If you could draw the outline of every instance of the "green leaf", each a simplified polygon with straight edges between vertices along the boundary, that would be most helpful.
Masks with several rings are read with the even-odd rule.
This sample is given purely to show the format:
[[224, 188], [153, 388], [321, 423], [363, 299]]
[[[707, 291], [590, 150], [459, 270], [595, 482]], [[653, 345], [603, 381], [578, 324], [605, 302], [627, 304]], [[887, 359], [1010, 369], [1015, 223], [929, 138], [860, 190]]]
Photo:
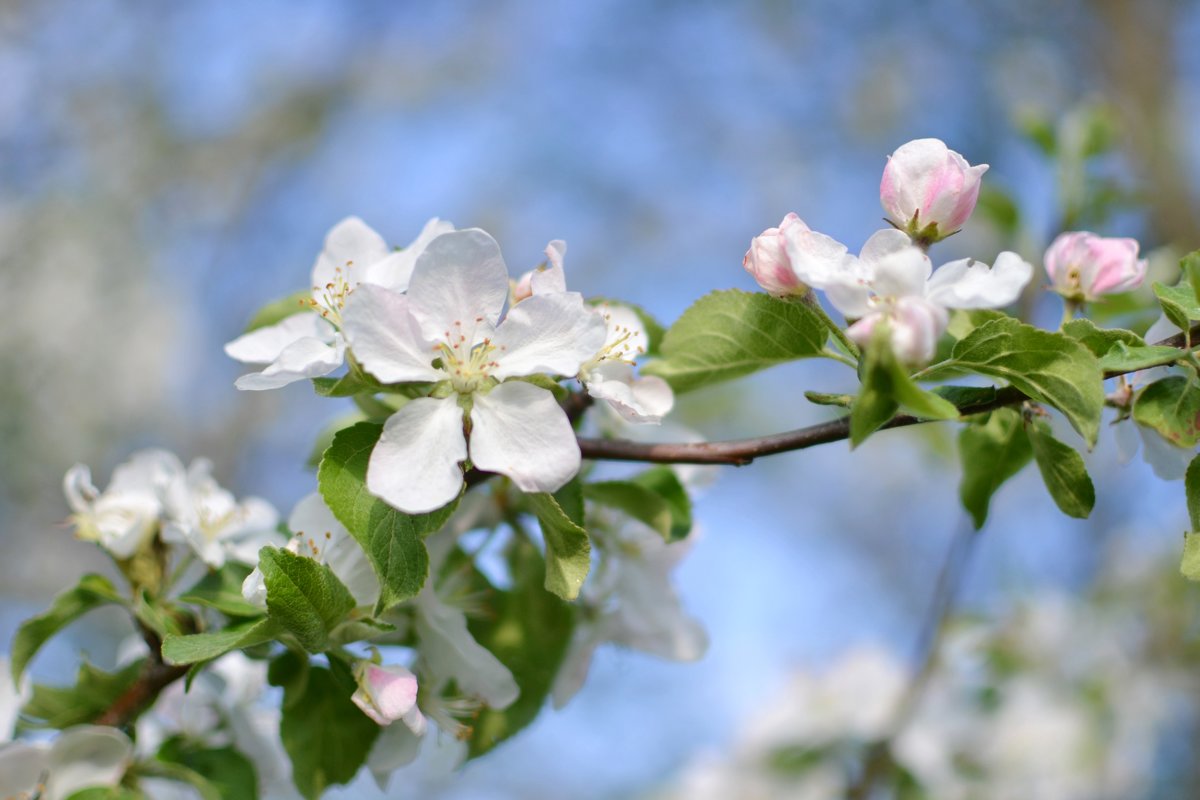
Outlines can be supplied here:
[[1154, 282], [1153, 289], [1168, 320], [1177, 327], [1185, 331], [1189, 330], [1193, 321], [1200, 321], [1200, 301], [1190, 285], [1186, 283], [1169, 287], [1159, 282]]
[[891, 419], [901, 406], [915, 416], [932, 419], [955, 419], [960, 415], [954, 404], [918, 386], [893, 354], [890, 335], [885, 325], [878, 325], [865, 351], [860, 367], [861, 387], [852, 407], [850, 417], [850, 437], [852, 446], [856, 446]]
[[96, 574], [87, 574], [82, 577], [76, 586], [58, 595], [48, 610], [25, 621], [19, 628], [14, 638], [11, 649], [11, 668], [14, 683], [19, 684], [21, 676], [29, 662], [46, 642], [63, 628], [89, 611], [107, 604], [121, 604], [125, 602], [108, 579]]
[[817, 405], [832, 406], [846, 408], [850, 408], [854, 400], [854, 395], [846, 394], [826, 393], [811, 391], [805, 391], [804, 395], [807, 400]]
[[932, 393], [946, 400], [961, 409], [984, 405], [995, 401], [997, 394], [995, 387], [983, 387], [948, 385], [932, 388]]
[[1002, 408], [991, 412], [985, 421], [965, 426], [958, 436], [958, 444], [963, 475], [959, 490], [960, 500], [971, 517], [977, 530], [982, 528], [987, 518], [991, 499], [1002, 484], [1015, 475], [1032, 459], [1033, 453], [1028, 437], [1025, 432], [1022, 415], [1014, 409]]
[[30, 727], [62, 729], [75, 725], [91, 723], [105, 711], [136, 682], [141, 673], [144, 659], [140, 659], [113, 673], [101, 671], [85, 661], [79, 667], [75, 685], [67, 687], [35, 685], [30, 699], [22, 709], [22, 715], [30, 722]]
[[747, 293], [737, 289], [712, 292], [696, 301], [667, 332], [662, 344], [663, 359], [645, 365], [643, 372], [660, 376], [669, 382], [676, 392], [684, 392], [749, 374], [784, 362], [821, 355], [828, 333], [823, 320], [804, 303], [785, 300], [760, 293]]
[[1081, 342], [1098, 358], [1103, 356], [1120, 343], [1131, 347], [1140, 347], [1146, 344], [1142, 337], [1131, 331], [1124, 329], [1109, 329], [1097, 327], [1090, 319], [1082, 318], [1076, 318], [1065, 323], [1062, 328], [1063, 333]]
[[1169, 376], [1147, 386], [1134, 398], [1133, 417], [1136, 422], [1151, 428], [1173, 444], [1188, 449], [1194, 448], [1200, 438], [1200, 387], [1192, 379], [1182, 376]]
[[363, 422], [338, 432], [323, 457], [318, 474], [320, 491], [331, 511], [362, 546], [380, 579], [381, 587], [379, 610], [384, 610], [416, 595], [424, 584], [429, 571], [429, 560], [423, 537], [439, 529], [453, 512], [457, 501], [427, 514], [409, 515], [395, 509], [373, 495], [366, 489], [366, 476], [370, 455], [382, 431], [382, 424]]
[[1180, 571], [1185, 578], [1192, 581], [1200, 581], [1200, 532], [1190, 532], [1185, 534], [1183, 555], [1181, 560]]
[[262, 615], [262, 610], [249, 603], [244, 599], [241, 588], [245, 580], [252, 571], [252, 566], [229, 561], [220, 569], [208, 573], [179, 597], [181, 602], [212, 608], [231, 617], [257, 617]]
[[1089, 349], [1071, 337], [1041, 330], [1006, 317], [991, 321], [977, 328], [953, 347], [950, 365], [983, 375], [1004, 380], [1035, 400], [1051, 405], [1061, 411], [1090, 445], [1096, 443], [1104, 402], [1103, 381], [1099, 363]]
[[143, 589], [139, 592], [132, 609], [135, 617], [143, 626], [156, 633], [160, 638], [169, 634], [182, 634], [183, 630], [177, 618], [172, 614], [172, 610], [166, 601], [156, 601], [152, 599], [148, 591]]
[[511, 672], [520, 689], [519, 698], [504, 710], [484, 708], [474, 723], [469, 746], [469, 756], [473, 758], [485, 753], [532, 722], [541, 710], [564, 658], [573, 632], [575, 614], [571, 606], [544, 590], [537, 579], [544, 567], [538, 550], [527, 541], [517, 540], [509, 556], [510, 574], [525, 578], [511, 590], [498, 594], [490, 616], [472, 616], [468, 621], [469, 630], [477, 641], [496, 656]]
[[1200, 250], [1196, 250], [1183, 257], [1180, 262], [1181, 269], [1186, 281], [1192, 288], [1194, 297], [1199, 305], [1200, 303]]
[[1200, 532], [1200, 456], [1197, 456], [1190, 462], [1185, 474], [1185, 490], [1190, 523], [1192, 532]]
[[1100, 366], [1106, 374], [1122, 374], [1148, 368], [1173, 364], [1184, 356], [1184, 352], [1176, 348], [1164, 346], [1151, 346], [1131, 347], [1123, 343], [1118, 343], [1100, 359]]
[[527, 494], [531, 506], [540, 523], [546, 548], [545, 589], [568, 601], [576, 598], [590, 569], [590, 543], [586, 531], [571, 519], [551, 494], [545, 493]]
[[282, 627], [275, 620], [265, 618], [254, 621], [246, 622], [217, 631], [180, 636], [168, 635], [163, 640], [162, 655], [165, 662], [174, 665], [186, 665], [204, 662], [218, 657], [233, 650], [246, 648], [274, 640], [282, 631]]
[[259, 567], [263, 574], [267, 592], [267, 604], [269, 617], [295, 636], [302, 646], [310, 652], [322, 652], [329, 644], [328, 634], [356, 607], [355, 599], [329, 566], [280, 548], [264, 547], [260, 552]]
[[639, 473], [629, 480], [633, 483], [651, 490], [667, 501], [672, 517], [672, 525], [668, 541], [676, 541], [686, 538], [693, 528], [692, 507], [691, 498], [674, 470], [666, 466], [656, 466]]
[[667, 501], [649, 489], [633, 483], [624, 481], [603, 481], [583, 485], [585, 498], [597, 503], [616, 509], [641, 522], [661, 535], [666, 541], [670, 541], [673, 524], [673, 517]]
[[199, 743], [176, 736], [169, 739], [161, 745], [156, 757], [159, 761], [182, 766], [196, 776], [188, 781], [204, 796], [206, 791], [212, 790], [218, 800], [258, 800], [258, 782], [253, 763], [244, 755], [232, 747], [212, 748], [201, 747]]
[[312, 298], [311, 291], [300, 291], [286, 297], [275, 300], [260, 308], [252, 318], [245, 329], [247, 333], [257, 329], [276, 324], [286, 318], [298, 313], [312, 309], [309, 303]]
[[65, 800], [147, 800], [147, 796], [141, 792], [124, 787], [117, 786], [115, 787], [92, 787], [80, 790], [69, 795]]
[[1061, 511], [1071, 517], [1084, 518], [1089, 517], [1095, 501], [1095, 491], [1081, 455], [1073, 448], [1054, 438], [1047, 423], [1036, 419], [1027, 429], [1037, 465], [1051, 496]]
[[318, 377], [312, 379], [314, 390], [320, 397], [351, 397], [358, 394], [372, 394], [381, 390], [383, 386], [365, 374], [351, 371], [340, 377]]
[[271, 682], [284, 688], [280, 732], [282, 743], [291, 760], [293, 783], [304, 797], [315, 800], [329, 787], [350, 782], [362, 767], [381, 729], [350, 700], [355, 685], [336, 675], [329, 669], [295, 663], [295, 657], [288, 654], [286, 668], [277, 668], [274, 662], [269, 674]]

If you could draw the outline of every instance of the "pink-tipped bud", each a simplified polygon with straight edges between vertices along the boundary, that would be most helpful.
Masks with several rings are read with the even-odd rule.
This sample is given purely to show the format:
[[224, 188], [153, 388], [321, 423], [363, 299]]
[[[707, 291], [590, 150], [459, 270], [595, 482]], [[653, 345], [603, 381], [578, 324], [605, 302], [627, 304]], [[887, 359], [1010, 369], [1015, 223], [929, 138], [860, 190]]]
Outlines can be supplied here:
[[910, 141], [899, 148], [890, 156], [884, 170], [880, 187], [881, 204], [892, 221], [916, 240], [928, 243], [937, 241], [959, 230], [971, 215], [977, 203], [982, 177], [989, 165], [972, 166], [958, 153], [951, 150], [939, 139], [929, 138]]
[[1044, 258], [1046, 270], [1056, 291], [1070, 300], [1078, 302], [1094, 300], [1103, 295], [1129, 291], [1140, 286], [1145, 277], [1148, 265], [1146, 259], [1138, 259], [1139, 243], [1132, 238], [1106, 238], [1084, 231], [1060, 234], [1047, 250]]
[[810, 231], [809, 227], [794, 213], [788, 213], [778, 227], [770, 227], [753, 239], [743, 261], [743, 268], [752, 275], [760, 286], [770, 294], [781, 297], [805, 295], [810, 288], [800, 279], [793, 267], [787, 251], [787, 241], [789, 233]]
[[405, 667], [398, 665], [381, 665], [364, 659], [355, 664], [354, 673], [358, 686], [351, 699], [364, 713], [381, 726], [386, 726], [400, 719], [418, 736], [424, 733], [426, 722], [417, 705], [418, 684], [415, 675]]

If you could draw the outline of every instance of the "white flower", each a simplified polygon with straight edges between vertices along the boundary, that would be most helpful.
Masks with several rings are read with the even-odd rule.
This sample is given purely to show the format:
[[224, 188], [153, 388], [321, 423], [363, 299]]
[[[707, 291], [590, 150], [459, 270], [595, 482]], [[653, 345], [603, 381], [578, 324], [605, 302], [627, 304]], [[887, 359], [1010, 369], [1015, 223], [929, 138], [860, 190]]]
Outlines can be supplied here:
[[[634, 310], [626, 306], [604, 302], [594, 309], [605, 321], [606, 336], [602, 347], [579, 367], [578, 377], [592, 397], [603, 400], [630, 422], [658, 424], [674, 405], [674, 395], [668, 383], [657, 376], [636, 376], [634, 368], [636, 358], [645, 353], [649, 338], [641, 319]], [[546, 247], [547, 265], [526, 273], [513, 288], [514, 303], [532, 296], [567, 291], [563, 265], [567, 244], [561, 240], [554, 240]]]
[[118, 559], [130, 559], [156, 534], [164, 512], [164, 498], [174, 483], [183, 479], [184, 467], [175, 455], [163, 450], [152, 449], [135, 452], [129, 460], [115, 469], [107, 489], [101, 493], [93, 484], [89, 467], [81, 464], [71, 466], [64, 478], [64, 494], [73, 513], [71, 518], [79, 538], [96, 542]]
[[[298, 502], [288, 520], [288, 527], [294, 534], [286, 546], [287, 551], [310, 558], [321, 564], [326, 564], [350, 592], [359, 606], [374, 605], [378, 599], [380, 590], [378, 579], [370, 562], [359, 544], [334, 516], [318, 493], [312, 493]], [[247, 602], [265, 609], [267, 591], [262, 571], [257, 566], [243, 582], [242, 593]]]
[[337, 224], [327, 234], [324, 247], [313, 265], [311, 310], [294, 314], [275, 324], [252, 331], [226, 344], [225, 351], [231, 358], [246, 363], [268, 365], [262, 371], [241, 376], [234, 385], [243, 390], [261, 390], [278, 388], [296, 381], [327, 375], [340, 367], [344, 360], [345, 344], [340, 330], [342, 309], [348, 297], [359, 284], [379, 285], [398, 291], [406, 290], [417, 257], [434, 238], [453, 229], [453, 225], [435, 218], [428, 221], [416, 239], [401, 251], [391, 250], [382, 237], [357, 217], [348, 217]]
[[685, 540], [669, 544], [656, 532], [632, 520], [617, 518], [615, 532], [598, 525], [592, 532], [605, 550], [601, 566], [585, 587], [584, 602], [596, 611], [594, 618], [578, 626], [552, 690], [553, 705], [560, 709], [577, 693], [586, 678], [594, 652], [603, 642], [610, 642], [665, 659], [685, 662], [699, 660], [707, 650], [708, 636], [700, 622], [686, 613], [671, 581], [671, 573], [689, 551], [697, 537], [694, 532]]
[[369, 660], [361, 660], [355, 663], [353, 670], [358, 686], [351, 699], [369, 717], [381, 726], [387, 726], [400, 719], [417, 736], [422, 736], [426, 728], [426, 721], [417, 706], [418, 685], [416, 676], [403, 665], [382, 665]]
[[0, 743], [11, 741], [14, 735], [16, 722], [22, 705], [29, 699], [31, 691], [28, 675], [24, 676], [19, 687], [12, 682], [11, 664], [9, 658], [5, 656], [0, 656]]
[[0, 746], [0, 798], [40, 798], [44, 800], [62, 800], [83, 789], [95, 787], [114, 787], [121, 780], [130, 764], [133, 752], [132, 744], [126, 735], [112, 727], [84, 725], [66, 729], [52, 742], [14, 742]]
[[507, 475], [524, 492], [556, 491], [579, 471], [580, 453], [571, 424], [549, 390], [512, 378], [542, 374], [571, 377], [604, 342], [604, 320], [584, 306], [580, 294], [563, 292], [536, 295], [514, 306], [501, 322], [500, 315], [509, 293], [509, 279], [498, 245], [486, 232], [474, 229], [444, 234], [433, 241], [417, 261], [407, 295], [368, 285], [353, 293], [343, 313], [345, 335], [358, 361], [383, 382], [434, 382], [433, 395], [412, 400], [389, 418], [368, 463], [367, 486], [371, 492], [402, 511], [418, 514], [444, 506], [459, 494], [464, 476], [460, 465], [469, 455], [464, 423], [470, 422], [469, 456], [476, 469]]
[[278, 536], [275, 530], [278, 520], [278, 513], [271, 504], [261, 498], [250, 497], [238, 502], [230, 492], [220, 487], [211, 475], [212, 463], [205, 459], [195, 459], [189, 467], [185, 479], [173, 483], [166, 495], [168, 519], [161, 536], [165, 541], [184, 543], [191, 547], [204, 563], [213, 568], [221, 568], [227, 559], [248, 564], [256, 564], [261, 546], [276, 543]]
[[858, 257], [823, 285], [813, 284], [825, 290], [832, 304], [849, 319], [858, 320], [846, 331], [850, 338], [864, 346], [869, 342], [875, 326], [881, 322], [888, 324], [894, 352], [900, 360], [911, 366], [924, 365], [932, 359], [938, 340], [948, 324], [948, 309], [998, 308], [1013, 302], [1032, 276], [1033, 267], [1013, 252], [1001, 252], [993, 267], [971, 259], [963, 259], [948, 263], [935, 272], [927, 255], [900, 231], [886, 229], [877, 232], [868, 239]]

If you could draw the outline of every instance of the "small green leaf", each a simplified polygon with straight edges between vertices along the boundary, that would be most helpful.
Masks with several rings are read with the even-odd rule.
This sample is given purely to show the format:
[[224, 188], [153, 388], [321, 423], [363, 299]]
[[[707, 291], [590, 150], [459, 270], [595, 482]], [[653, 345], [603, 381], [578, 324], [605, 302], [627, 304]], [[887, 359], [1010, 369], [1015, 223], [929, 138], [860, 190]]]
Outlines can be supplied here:
[[667, 501], [652, 491], [634, 483], [623, 481], [602, 481], [583, 485], [585, 498], [597, 503], [616, 509], [641, 522], [661, 535], [665, 540], [670, 541], [673, 523], [673, 517]]
[[1031, 460], [1033, 454], [1029, 439], [1025, 432], [1022, 416], [1017, 410], [1002, 408], [990, 413], [985, 421], [965, 426], [957, 437], [963, 474], [959, 492], [961, 502], [971, 516], [977, 530], [983, 527], [988, 514], [991, 499], [1002, 484], [1015, 475]]
[[1190, 532], [1185, 534], [1183, 555], [1181, 560], [1180, 571], [1185, 578], [1192, 581], [1200, 581], [1200, 532]]
[[1190, 523], [1192, 532], [1200, 532], [1200, 456], [1197, 456], [1190, 462], [1185, 474], [1185, 490]]
[[1184, 356], [1184, 352], [1176, 348], [1164, 346], [1151, 346], [1131, 347], [1123, 343], [1118, 343], [1100, 358], [1100, 366], [1106, 374], [1121, 374], [1154, 367], [1174, 364]]
[[206, 792], [212, 791], [219, 800], [258, 800], [258, 783], [254, 765], [247, 757], [232, 747], [207, 748], [194, 741], [177, 736], [169, 739], [160, 746], [156, 757], [159, 761], [184, 767], [194, 776], [186, 779], [204, 796]]
[[1084, 518], [1089, 517], [1095, 501], [1095, 491], [1081, 455], [1073, 448], [1054, 438], [1047, 423], [1039, 419], [1026, 427], [1035, 459], [1049, 493], [1061, 511], [1071, 517]]
[[429, 560], [423, 537], [439, 529], [453, 512], [457, 501], [427, 514], [409, 515], [393, 508], [370, 493], [366, 486], [366, 475], [371, 453], [382, 431], [382, 424], [363, 422], [338, 432], [323, 457], [318, 473], [320, 491], [331, 511], [362, 546], [380, 579], [381, 591], [378, 610], [382, 611], [416, 595], [424, 584], [429, 571]]
[[242, 595], [242, 585], [252, 570], [251, 566], [230, 561], [220, 569], [208, 573], [179, 597], [181, 602], [208, 607], [232, 617], [257, 617], [262, 615], [262, 610], [247, 602]]
[[1164, 378], [1148, 385], [1134, 398], [1133, 417], [1137, 423], [1150, 427], [1174, 445], [1190, 449], [1196, 447], [1200, 436], [1200, 387], [1191, 378], [1176, 375]]
[[1188, 330], [1194, 321], [1200, 321], [1200, 303], [1190, 284], [1186, 283], [1169, 287], [1159, 282], [1154, 282], [1153, 289], [1165, 314], [1171, 323], [1182, 330]]
[[784, 362], [821, 355], [829, 332], [820, 317], [804, 303], [785, 300], [760, 293], [747, 293], [737, 289], [711, 292], [694, 303], [666, 333], [661, 346], [663, 358], [645, 365], [643, 372], [660, 376], [668, 381], [676, 392], [684, 392], [746, 375]]
[[67, 687], [36, 685], [28, 702], [21, 710], [31, 727], [61, 729], [75, 725], [91, 723], [105, 711], [136, 682], [142, 671], [144, 659], [140, 659], [112, 673], [101, 671], [85, 661], [79, 667], [75, 685]]
[[1107, 329], [1096, 326], [1091, 320], [1084, 318], [1075, 318], [1063, 324], [1062, 332], [1084, 344], [1098, 358], [1102, 357], [1119, 344], [1124, 344], [1133, 348], [1145, 346], [1145, 342], [1142, 337], [1131, 331], [1123, 329]]
[[995, 387], [983, 387], [948, 385], [932, 388], [932, 393], [948, 401], [960, 409], [975, 407], [995, 402], [997, 393]]
[[69, 795], [65, 800], [147, 800], [147, 796], [139, 791], [124, 787], [117, 786], [113, 787], [102, 787], [85, 788]]
[[552, 494], [536, 493], [527, 495], [530, 504], [540, 523], [546, 547], [545, 589], [566, 600], [576, 599], [590, 568], [590, 544], [587, 533], [568, 516]]
[[11, 668], [14, 683], [19, 684], [21, 676], [29, 662], [49, 639], [66, 626], [91, 610], [107, 604], [121, 604], [125, 602], [108, 579], [96, 574], [87, 574], [80, 579], [76, 586], [58, 595], [48, 610], [25, 621], [19, 628], [14, 638], [11, 649]]
[[691, 497], [674, 470], [666, 466], [656, 466], [637, 474], [629, 480], [635, 484], [652, 490], [666, 501], [672, 516], [672, 525], [668, 541], [677, 541], [686, 538], [693, 528], [692, 507]]
[[305, 798], [316, 800], [330, 786], [350, 783], [363, 765], [381, 729], [349, 699], [355, 690], [353, 680], [347, 681], [325, 668], [295, 663], [293, 656], [289, 656], [287, 669], [277, 669], [274, 662], [269, 675], [272, 683], [284, 687], [280, 732], [282, 743], [291, 760], [293, 783]]
[[864, 353], [860, 368], [862, 385], [851, 410], [850, 421], [850, 438], [852, 446], [857, 446], [894, 416], [901, 406], [916, 416], [931, 419], [953, 419], [959, 416], [958, 409], [950, 402], [918, 386], [894, 355], [890, 335], [885, 325], [878, 325]]
[[1004, 380], [1035, 400], [1051, 405], [1061, 411], [1090, 445], [1096, 442], [1104, 403], [1103, 380], [1099, 362], [1088, 348], [1070, 336], [1041, 330], [1007, 317], [988, 322], [974, 330], [954, 346], [950, 365], [983, 375]]
[[260, 308], [252, 318], [245, 329], [247, 333], [257, 329], [273, 325], [297, 313], [310, 310], [311, 292], [307, 291], [300, 291], [286, 297], [275, 300]]
[[473, 758], [485, 753], [532, 722], [540, 711], [559, 671], [572, 636], [575, 615], [572, 607], [544, 590], [537, 578], [544, 568], [541, 557], [536, 548], [526, 541], [517, 540], [509, 556], [510, 574], [525, 578], [509, 591], [497, 594], [491, 616], [472, 616], [468, 622], [470, 632], [479, 644], [491, 651], [511, 672], [520, 690], [519, 699], [503, 710], [484, 708], [473, 724], [468, 755]]
[[1187, 282], [1192, 288], [1194, 297], [1199, 305], [1200, 303], [1200, 250], [1196, 250], [1183, 257], [1180, 262], [1181, 269]]
[[274, 640], [283, 630], [275, 620], [264, 618], [256, 621], [242, 623], [217, 631], [182, 636], [169, 635], [164, 638], [162, 648], [163, 659], [169, 664], [176, 665], [195, 664], [211, 660], [233, 650], [246, 648]]
[[854, 400], [854, 395], [846, 394], [823, 393], [812, 391], [804, 391], [805, 398], [816, 405], [831, 406], [846, 408], [850, 408]]
[[136, 619], [144, 626], [157, 634], [160, 638], [169, 634], [182, 634], [183, 630], [178, 620], [164, 601], [154, 601], [146, 590], [141, 590], [133, 606], [133, 612]]
[[310, 652], [321, 652], [327, 648], [329, 641], [328, 634], [357, 606], [353, 596], [329, 566], [280, 548], [264, 547], [260, 552], [259, 568], [262, 572], [267, 591], [267, 604], [269, 617], [295, 636], [302, 646]]
[[364, 373], [349, 372], [339, 377], [320, 377], [312, 379], [314, 390], [317, 395], [324, 397], [351, 397], [358, 394], [372, 394], [379, 391], [384, 387]]

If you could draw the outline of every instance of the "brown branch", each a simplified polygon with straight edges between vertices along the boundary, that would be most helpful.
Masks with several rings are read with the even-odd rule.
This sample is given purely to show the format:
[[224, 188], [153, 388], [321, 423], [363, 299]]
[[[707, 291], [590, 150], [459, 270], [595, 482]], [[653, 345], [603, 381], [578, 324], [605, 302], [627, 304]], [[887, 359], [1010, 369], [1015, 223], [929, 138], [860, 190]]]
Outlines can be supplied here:
[[186, 675], [190, 667], [165, 664], [161, 654], [161, 641], [157, 634], [138, 622], [142, 635], [149, 648], [150, 653], [137, 680], [114, 701], [111, 706], [95, 719], [95, 724], [118, 727], [126, 727], [153, 704], [161, 692], [168, 686]]
[[[615, 439], [578, 438], [582, 456], [586, 459], [660, 463], [746, 465], [761, 457], [804, 449], [849, 438], [850, 428], [849, 415], [837, 419], [790, 431], [758, 437], [714, 442], [686, 443], [646, 443]], [[984, 402], [967, 403], [959, 407], [960, 416], [965, 417], [1020, 403], [1032, 398], [1014, 387], [997, 388], [994, 398]], [[936, 421], [899, 413], [880, 428], [891, 429]], [[1154, 346], [1166, 346], [1184, 349], [1187, 343], [1185, 334], [1181, 333], [1158, 342]], [[1104, 378], [1110, 378], [1136, 370], [1106, 372]], [[1200, 336], [1200, 324], [1189, 331], [1193, 338]]]

